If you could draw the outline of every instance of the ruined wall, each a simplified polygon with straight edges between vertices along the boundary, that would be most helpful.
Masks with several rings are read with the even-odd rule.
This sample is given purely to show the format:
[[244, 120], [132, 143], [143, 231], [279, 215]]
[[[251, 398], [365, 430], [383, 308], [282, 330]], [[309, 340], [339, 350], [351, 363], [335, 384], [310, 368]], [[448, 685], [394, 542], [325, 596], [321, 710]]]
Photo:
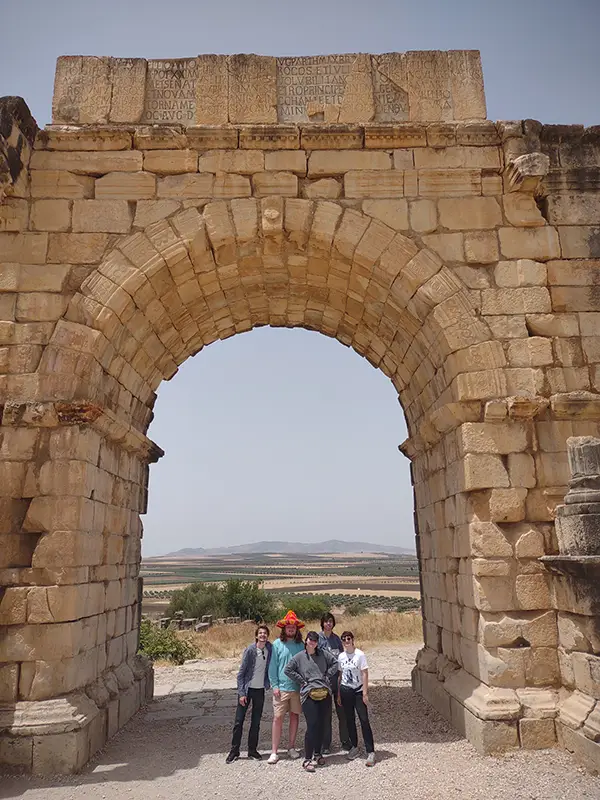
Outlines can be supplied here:
[[[473, 55], [392, 54], [326, 61], [211, 57], [169, 63], [179, 93], [194, 93], [194, 124], [140, 125], [159, 77], [152, 62], [76, 58], [59, 61], [54, 107], [56, 123], [37, 135], [16, 228], [0, 233], [1, 290], [0, 565], [0, 703], [0, 758], [36, 771], [63, 770], [78, 768], [139, 706], [151, 691], [151, 672], [135, 654], [139, 616], [140, 514], [145, 513], [148, 466], [161, 452], [146, 436], [158, 385], [174, 376], [179, 365], [212, 342], [261, 325], [302, 326], [335, 337], [383, 371], [394, 384], [407, 419], [409, 438], [401, 448], [412, 461], [422, 584], [425, 644], [414, 672], [414, 686], [483, 751], [554, 745], [560, 705], [590, 685], [572, 676], [573, 649], [564, 631], [580, 611], [558, 600], [560, 580], [539, 558], [558, 553], [553, 517], [569, 482], [566, 437], [597, 435], [600, 418], [596, 287], [599, 154], [595, 129], [475, 119], [484, 113]], [[292, 66], [305, 69], [294, 77], [303, 122], [281, 122], [282, 80]], [[67, 696], [45, 736], [31, 737], [26, 714], [44, 717], [49, 699]], [[581, 719], [567, 744], [574, 749], [598, 748]], [[347, 69], [333, 102], [326, 102], [332, 73], [315, 72], [328, 64]], [[207, 99], [219, 96], [228, 117], [208, 125]], [[473, 79], [466, 96], [454, 81], [459, 61]], [[586, 637], [586, 663], [596, 668], [597, 640]], [[269, 99], [249, 121], [257, 90]], [[386, 74], [385, 104], [379, 95]]]

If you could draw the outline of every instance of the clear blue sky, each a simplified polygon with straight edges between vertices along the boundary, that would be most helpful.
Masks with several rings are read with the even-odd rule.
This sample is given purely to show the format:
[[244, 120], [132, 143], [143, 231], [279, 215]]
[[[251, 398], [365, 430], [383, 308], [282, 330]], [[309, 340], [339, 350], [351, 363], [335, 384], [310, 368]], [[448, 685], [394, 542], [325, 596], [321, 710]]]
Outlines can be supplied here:
[[[145, 519], [144, 555], [151, 555], [190, 546], [216, 546], [265, 539], [316, 541], [331, 537], [412, 546], [412, 496], [407, 463], [396, 447], [406, 437], [403, 418], [392, 384], [357, 355], [322, 335], [301, 331], [260, 329], [211, 346], [186, 363], [172, 381], [162, 385], [150, 434], [168, 453], [152, 470], [149, 512]], [[203, 52], [296, 55], [341, 52], [379, 52], [430, 49], [479, 49], [482, 54], [489, 119], [535, 118], [548, 123], [600, 124], [600, 0], [505, 0], [501, 4], [484, 0], [304, 0], [300, 3], [287, 0], [143, 0], [44, 0], [0, 0], [3, 39], [0, 51], [0, 95], [23, 95], [41, 127], [49, 122], [55, 60], [62, 53], [156, 58], [187, 57]]]

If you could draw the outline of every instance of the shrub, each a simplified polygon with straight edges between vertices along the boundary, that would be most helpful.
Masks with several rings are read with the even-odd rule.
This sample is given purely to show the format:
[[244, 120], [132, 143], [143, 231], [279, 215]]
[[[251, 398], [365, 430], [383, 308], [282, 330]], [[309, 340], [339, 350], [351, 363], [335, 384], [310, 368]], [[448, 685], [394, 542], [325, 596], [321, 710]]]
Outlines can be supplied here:
[[173, 629], [162, 629], [147, 620], [142, 620], [140, 628], [140, 638], [139, 651], [149, 657], [152, 661], [161, 660], [166, 660], [178, 665], [183, 664], [185, 660], [196, 658], [197, 653], [196, 649], [190, 641], [179, 637]]
[[226, 580], [225, 584], [196, 582], [183, 589], [173, 591], [167, 613], [171, 617], [177, 612], [182, 612], [185, 618], [200, 618], [207, 613], [217, 618], [222, 617], [238, 616], [244, 619], [262, 620], [270, 619], [274, 616], [275, 601], [273, 597], [262, 589], [259, 581], [246, 581], [239, 579]]
[[345, 614], [351, 616], [358, 616], [369, 612], [364, 602], [360, 601], [354, 601], [347, 605], [345, 609]]
[[279, 602], [279, 611], [286, 612], [290, 609], [294, 610], [298, 617], [303, 620], [316, 620], [331, 609], [331, 604], [328, 598], [322, 595], [283, 595], [278, 598]]
[[183, 612], [184, 618], [200, 618], [206, 614], [212, 614], [216, 617], [227, 616], [224, 601], [223, 591], [218, 584], [209, 584], [196, 582], [181, 590], [176, 590], [172, 593], [170, 603], [166, 613], [167, 616], [172, 616], [177, 612]]
[[272, 619], [275, 606], [274, 598], [262, 589], [258, 581], [245, 581], [237, 579], [227, 581], [223, 590], [223, 600], [227, 616], [238, 616], [244, 619], [252, 619], [258, 621]]
[[420, 608], [421, 604], [420, 600], [416, 598], [406, 597], [401, 597], [397, 604], [396, 611], [401, 613], [410, 610], [414, 610]]

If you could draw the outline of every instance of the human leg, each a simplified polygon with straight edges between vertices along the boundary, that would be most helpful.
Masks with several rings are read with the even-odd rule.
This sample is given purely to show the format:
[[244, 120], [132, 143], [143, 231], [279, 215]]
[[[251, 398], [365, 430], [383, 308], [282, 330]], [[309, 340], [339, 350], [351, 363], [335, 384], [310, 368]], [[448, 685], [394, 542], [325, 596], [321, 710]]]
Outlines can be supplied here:
[[274, 696], [273, 699], [273, 711], [272, 734], [272, 756], [269, 763], [275, 763], [277, 759], [276, 756], [280, 743], [282, 734], [284, 718], [289, 705], [289, 704]]
[[341, 745], [343, 749], [348, 749], [352, 746], [350, 741], [345, 713], [343, 707], [334, 702], [335, 709], [338, 721], [339, 735]]
[[265, 691], [262, 689], [249, 689], [249, 699], [252, 703], [252, 708], [251, 721], [248, 739], [248, 753], [257, 753], [260, 728], [260, 724], [263, 712]]
[[243, 726], [247, 710], [247, 705], [242, 705], [238, 698], [238, 703], [236, 709], [230, 752], [228, 758], [229, 761], [234, 760], [234, 757], [239, 756], [242, 736]]
[[329, 716], [325, 718], [323, 725], [323, 730], [322, 751], [325, 752], [331, 749], [332, 736], [332, 719], [331, 708], [330, 710]]
[[299, 726], [299, 714], [290, 711], [289, 730], [289, 749], [295, 749], [298, 728]]
[[331, 723], [332, 710], [331, 709], [331, 696], [329, 695], [324, 699], [318, 702], [318, 722], [315, 735], [315, 743], [314, 741], [315, 753], [319, 756], [321, 756], [323, 751], [323, 740], [325, 727], [327, 719]]
[[347, 690], [343, 688], [341, 690], [341, 699], [348, 732], [348, 737], [352, 748], [356, 748], [358, 744], [358, 736], [356, 727], [355, 712], [355, 698], [356, 694], [354, 690]]
[[356, 710], [359, 717], [363, 739], [367, 753], [374, 753], [374, 743], [372, 729], [370, 724], [367, 705], [364, 702], [362, 692], [358, 692], [356, 695]]
[[306, 720], [306, 729], [304, 747], [305, 745], [305, 760], [311, 760], [315, 752], [315, 747], [317, 739], [317, 730], [319, 723], [319, 702], [307, 697], [302, 705], [302, 709]]
[[291, 692], [286, 694], [289, 704], [290, 715], [289, 730], [289, 742], [288, 746], [289, 750], [293, 751], [293, 757], [298, 757], [295, 747], [300, 715], [303, 711], [299, 692]]

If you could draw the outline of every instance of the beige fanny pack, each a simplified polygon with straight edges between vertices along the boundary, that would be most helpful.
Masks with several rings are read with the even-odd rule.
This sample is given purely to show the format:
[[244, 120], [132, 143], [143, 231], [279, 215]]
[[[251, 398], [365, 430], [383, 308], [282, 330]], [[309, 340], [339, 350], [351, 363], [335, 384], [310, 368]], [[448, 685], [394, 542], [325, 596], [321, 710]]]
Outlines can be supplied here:
[[315, 701], [319, 701], [323, 700], [327, 697], [329, 693], [327, 689], [323, 687], [324, 688], [314, 688], [309, 691], [309, 697]]

